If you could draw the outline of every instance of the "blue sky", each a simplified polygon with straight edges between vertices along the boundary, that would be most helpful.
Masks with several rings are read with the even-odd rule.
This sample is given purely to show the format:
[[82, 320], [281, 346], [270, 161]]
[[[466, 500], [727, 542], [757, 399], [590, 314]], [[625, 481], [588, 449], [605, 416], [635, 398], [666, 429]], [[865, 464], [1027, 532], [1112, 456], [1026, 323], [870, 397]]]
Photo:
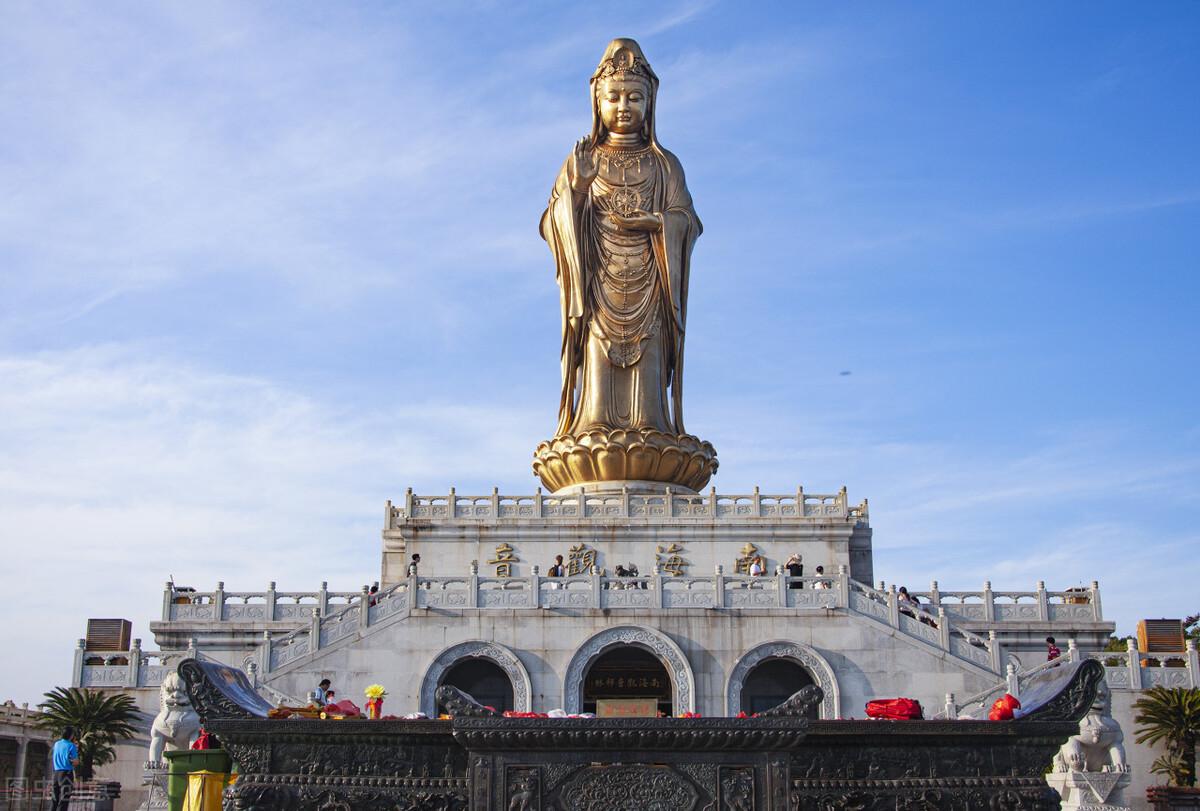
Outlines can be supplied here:
[[561, 159], [589, 125], [586, 80], [610, 37], [636, 36], [662, 80], [657, 131], [683, 162], [705, 231], [694, 252], [687, 369], [688, 427], [718, 447], [720, 492], [836, 491], [870, 499], [878, 576], [900, 585], [1029, 589], [1041, 578], [1053, 589], [1101, 580], [1106, 614], [1127, 634], [1138, 618], [1200, 611], [1200, 438], [1197, 313], [1200, 261], [1200, 7], [1193, 3], [983, 4], [513, 3], [212, 4], [5, 4], [0, 13], [0, 536], [12, 570], [0, 643], [28, 665], [6, 677], [0, 696], [29, 701], [68, 678], [72, 647], [88, 616], [129, 616], [146, 642], [167, 576], [207, 589], [222, 578], [230, 589], [356, 587], [377, 577], [383, 500], [416, 491], [532, 492], [531, 449], [554, 428], [558, 389], [558, 292], [537, 222]]

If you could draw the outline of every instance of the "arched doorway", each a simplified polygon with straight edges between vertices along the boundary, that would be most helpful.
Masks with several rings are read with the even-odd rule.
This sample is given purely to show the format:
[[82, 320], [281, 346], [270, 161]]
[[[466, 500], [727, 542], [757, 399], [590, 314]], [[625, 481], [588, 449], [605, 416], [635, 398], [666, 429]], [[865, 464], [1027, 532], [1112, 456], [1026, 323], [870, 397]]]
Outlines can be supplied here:
[[583, 712], [585, 677], [595, 662], [611, 650], [636, 648], [648, 653], [660, 662], [668, 674], [671, 690], [671, 709], [675, 715], [695, 711], [695, 679], [690, 665], [682, 650], [670, 637], [658, 630], [643, 626], [623, 625], [603, 629], [589, 638], [577, 649], [568, 666], [564, 678], [563, 709], [570, 713]]
[[673, 715], [673, 694], [671, 680], [663, 663], [649, 651], [634, 645], [625, 644], [613, 647], [593, 660], [584, 677], [582, 711], [595, 713], [601, 717], [655, 717], [661, 714], [669, 717]]
[[[807, 670], [794, 660], [787, 658], [771, 658], [762, 661], [753, 667], [745, 679], [742, 687], [740, 701], [740, 710], [748, 714], [758, 713], [772, 708], [784, 702], [796, 692], [806, 686], [816, 683]], [[812, 706], [809, 717], [817, 719], [817, 707]]]
[[[522, 712], [530, 712], [532, 692], [530, 679], [526, 669], [514, 652], [497, 643], [474, 640], [456, 644], [442, 651], [428, 666], [419, 689], [418, 708], [427, 715], [436, 718], [438, 710], [435, 694], [439, 686], [449, 683], [479, 698], [474, 691], [481, 691], [495, 697], [498, 691], [488, 683], [488, 675], [495, 677], [495, 671], [484, 669], [467, 669], [456, 673], [449, 681], [448, 676], [458, 665], [476, 661], [483, 661], [495, 666], [507, 679], [507, 691], [501, 693], [501, 704], [505, 695], [509, 696], [508, 708]], [[499, 709], [499, 705], [484, 702]]]
[[[803, 676], [785, 666], [775, 665], [758, 675], [755, 691], [761, 704], [771, 694], [785, 698], [808, 684], [816, 684], [824, 694], [818, 709], [818, 718], [826, 720], [840, 718], [840, 692], [834, 670], [818, 650], [802, 643], [783, 640], [776, 640], [759, 644], [748, 651], [734, 664], [727, 683], [725, 708], [728, 715], [734, 715], [743, 710], [743, 692], [761, 664], [782, 660], [789, 661], [803, 672]], [[796, 685], [790, 692], [784, 693], [790, 685]]]
[[[459, 661], [446, 670], [442, 676], [438, 686], [449, 685], [456, 687], [471, 696], [479, 703], [493, 708], [498, 712], [514, 710], [514, 695], [513, 684], [504, 670], [493, 661], [483, 658], [472, 658]], [[444, 708], [439, 704], [438, 713], [444, 712]]]

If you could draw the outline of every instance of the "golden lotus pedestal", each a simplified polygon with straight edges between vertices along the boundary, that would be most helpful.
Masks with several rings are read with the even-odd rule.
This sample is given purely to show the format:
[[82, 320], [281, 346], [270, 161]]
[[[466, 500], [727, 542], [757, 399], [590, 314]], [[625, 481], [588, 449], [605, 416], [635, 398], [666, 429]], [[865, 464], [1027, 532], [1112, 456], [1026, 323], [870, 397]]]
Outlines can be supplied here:
[[606, 483], [625, 485], [635, 484], [648, 489], [670, 486], [697, 492], [705, 486], [718, 467], [717, 453], [712, 445], [690, 434], [674, 435], [650, 429], [636, 430], [615, 429], [591, 431], [577, 436], [563, 435], [540, 443], [534, 451], [533, 471], [552, 492], [569, 491], [586, 485], [589, 491]]

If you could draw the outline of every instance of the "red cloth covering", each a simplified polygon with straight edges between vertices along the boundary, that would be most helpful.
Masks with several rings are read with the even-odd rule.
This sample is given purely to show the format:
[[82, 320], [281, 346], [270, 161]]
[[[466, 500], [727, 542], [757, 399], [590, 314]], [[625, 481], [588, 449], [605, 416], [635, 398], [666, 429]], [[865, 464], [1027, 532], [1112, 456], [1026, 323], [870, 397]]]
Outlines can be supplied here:
[[918, 701], [906, 698], [896, 698], [869, 701], [866, 705], [866, 713], [868, 717], [891, 720], [918, 720], [923, 718], [922, 707]]
[[1010, 694], [1007, 693], [994, 703], [988, 715], [989, 720], [997, 721], [1010, 720], [1014, 719], [1014, 711], [1022, 706], [1018, 699]]
[[212, 748], [212, 736], [205, 730], [202, 727], [200, 734], [196, 740], [191, 744], [190, 748], [193, 750], [207, 750]]
[[342, 715], [346, 717], [358, 717], [362, 715], [361, 709], [351, 701], [346, 699], [341, 701], [325, 705], [324, 711], [331, 714]]

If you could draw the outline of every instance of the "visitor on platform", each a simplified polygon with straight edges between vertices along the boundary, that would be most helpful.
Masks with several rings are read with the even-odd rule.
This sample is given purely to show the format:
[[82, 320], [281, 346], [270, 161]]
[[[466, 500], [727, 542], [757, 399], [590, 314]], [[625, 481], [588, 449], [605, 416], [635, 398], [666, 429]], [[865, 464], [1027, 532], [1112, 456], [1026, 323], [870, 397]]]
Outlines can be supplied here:
[[317, 690], [315, 692], [316, 702], [318, 706], [324, 706], [328, 701], [327, 696], [330, 690], [331, 682], [329, 679], [324, 679], [319, 682]]
[[550, 577], [560, 578], [565, 576], [565, 569], [562, 555], [556, 555], [554, 564], [548, 569], [547, 575]]
[[[798, 553], [793, 553], [786, 562], [785, 566], [788, 572], [788, 576], [792, 578], [799, 578], [803, 576], [803, 571], [802, 556]], [[794, 589], [798, 589], [803, 588], [803, 582], [799, 581], [790, 582], [789, 588]]]
[[909, 594], [905, 586], [900, 586], [897, 596], [899, 605], [899, 610], [911, 617], [916, 618], [918, 613], [920, 612], [919, 601], [914, 597]]
[[1045, 639], [1047, 646], [1047, 661], [1053, 661], [1061, 656], [1061, 650], [1056, 644], [1054, 637], [1049, 636]]
[[419, 553], [413, 553], [408, 569], [408, 574], [411, 578], [418, 574], [418, 568], [420, 561], [420, 557]]
[[326, 691], [324, 705], [322, 706], [328, 706], [333, 705], [337, 703], [336, 695], [336, 691], [332, 689], [327, 689]]
[[[830, 589], [831, 585], [830, 581], [821, 579], [814, 583], [813, 587], [817, 589]], [[819, 577], [824, 574], [824, 567], [819, 565], [815, 569], [815, 574]]]
[[55, 743], [52, 749], [52, 755], [54, 774], [52, 786], [52, 800], [49, 811], [68, 811], [74, 786], [73, 768], [79, 764], [78, 748], [74, 740], [75, 732], [73, 728], [68, 726], [63, 729], [61, 739]]
[[750, 565], [749, 572], [750, 576], [755, 577], [762, 576], [764, 572], [764, 562], [761, 555], [755, 557]]
[[370, 588], [368, 592], [368, 605], [373, 606], [377, 604], [377, 594], [379, 590], [379, 585], [376, 581]]

